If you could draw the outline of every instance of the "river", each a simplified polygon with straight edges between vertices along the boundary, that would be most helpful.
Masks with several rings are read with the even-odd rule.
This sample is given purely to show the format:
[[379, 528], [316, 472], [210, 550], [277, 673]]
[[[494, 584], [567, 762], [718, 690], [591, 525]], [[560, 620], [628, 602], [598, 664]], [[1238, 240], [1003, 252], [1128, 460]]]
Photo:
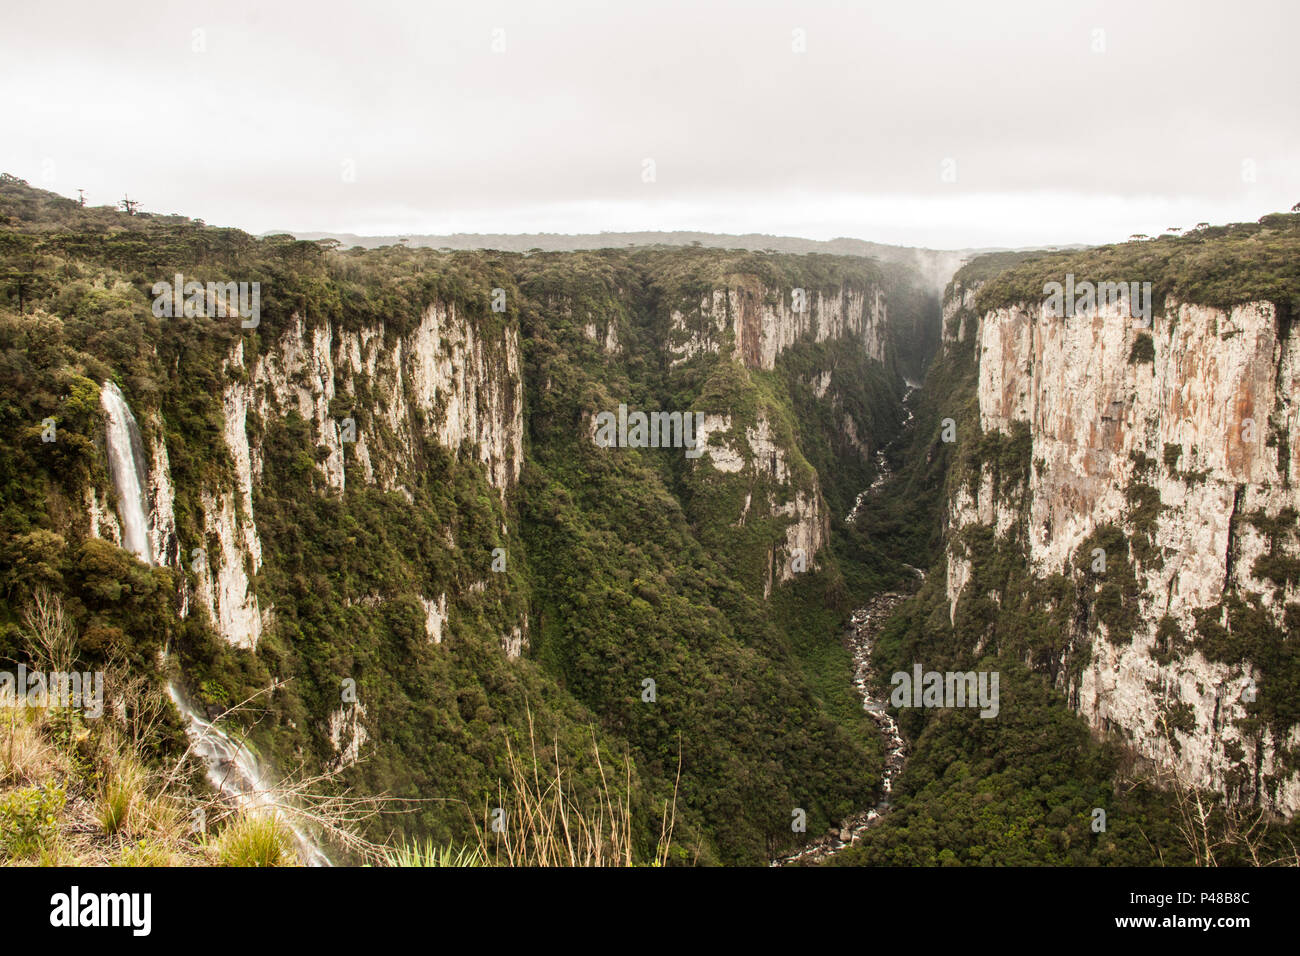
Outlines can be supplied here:
[[874, 806], [854, 814], [842, 821], [839, 825], [793, 854], [772, 860], [772, 866], [779, 866], [796, 863], [816, 863], [857, 842], [865, 832], [880, 821], [890, 811], [894, 784], [906, 763], [907, 747], [897, 722], [889, 712], [887, 699], [875, 696], [872, 688], [876, 682], [871, 663], [871, 654], [880, 629], [908, 594], [901, 592], [885, 592], [874, 597], [866, 606], [854, 612], [846, 638], [853, 657], [853, 684], [863, 702], [863, 708], [879, 727], [885, 750], [885, 762], [881, 777], [881, 797]]
[[[853, 663], [852, 682], [862, 702], [863, 708], [878, 726], [885, 749], [885, 760], [880, 783], [881, 797], [874, 806], [851, 815], [821, 837], [810, 842], [797, 852], [771, 861], [772, 867], [801, 863], [816, 863], [858, 842], [865, 832], [880, 821], [890, 810], [894, 784], [906, 764], [907, 746], [896, 720], [888, 711], [888, 700], [875, 695], [873, 688], [879, 685], [871, 664], [872, 652], [881, 629], [897, 608], [911, 594], [901, 591], [878, 593], [863, 607], [853, 611], [845, 638]], [[888, 450], [908, 436], [915, 417], [912, 399], [921, 383], [905, 380], [906, 389], [902, 403], [906, 413], [901, 431], [891, 444], [876, 451], [877, 474], [870, 487], [859, 494], [846, 520], [850, 524], [855, 521], [863, 506], [893, 476], [888, 461]], [[904, 565], [924, 582], [925, 572], [909, 565]]]

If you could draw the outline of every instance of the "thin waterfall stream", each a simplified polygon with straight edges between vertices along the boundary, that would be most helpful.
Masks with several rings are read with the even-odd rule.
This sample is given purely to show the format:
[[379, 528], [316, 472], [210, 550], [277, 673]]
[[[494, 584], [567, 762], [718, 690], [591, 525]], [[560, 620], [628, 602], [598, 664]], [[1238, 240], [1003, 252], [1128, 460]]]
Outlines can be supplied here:
[[110, 475], [117, 494], [117, 507], [122, 529], [122, 546], [148, 565], [154, 563], [149, 535], [149, 505], [145, 493], [147, 474], [142, 438], [135, 418], [116, 384], [110, 381], [101, 388], [101, 403], [106, 415], [106, 442]]
[[[217, 791], [231, 798], [239, 807], [279, 814], [292, 831], [301, 861], [308, 866], [332, 866], [328, 856], [303, 828], [293, 822], [294, 809], [275, 782], [275, 778], [246, 744], [235, 740], [203, 716], [190, 704], [178, 684], [168, 683], [167, 693], [186, 720], [186, 728], [194, 749], [206, 762], [208, 779]], [[150, 539], [150, 508], [146, 493], [148, 473], [141, 435], [137, 421], [119, 388], [110, 381], [101, 387], [101, 402], [106, 418], [106, 444], [110, 475], [117, 495], [117, 511], [121, 523], [123, 547], [148, 564], [156, 563]]]
[[167, 689], [170, 697], [187, 722], [187, 731], [194, 749], [206, 761], [208, 781], [219, 792], [231, 798], [238, 806], [258, 811], [277, 813], [292, 832], [300, 859], [306, 866], [332, 866], [330, 859], [309, 834], [292, 820], [293, 808], [288, 805], [272, 777], [248, 746], [237, 741], [198, 713], [175, 683], [169, 683]]

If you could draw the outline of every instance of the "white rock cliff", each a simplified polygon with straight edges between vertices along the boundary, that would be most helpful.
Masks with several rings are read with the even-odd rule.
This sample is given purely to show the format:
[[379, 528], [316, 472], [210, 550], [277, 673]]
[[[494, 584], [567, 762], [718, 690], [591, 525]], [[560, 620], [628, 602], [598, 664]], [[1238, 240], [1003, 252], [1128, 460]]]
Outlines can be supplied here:
[[[954, 285], [945, 304], [945, 347], [976, 350], [980, 429], [1009, 432], [1016, 421], [1028, 424], [1033, 443], [1028, 485], [996, 496], [989, 471], [954, 491], [947, 508], [950, 533], [974, 522], [995, 527], [998, 536], [1019, 536], [1037, 575], [1069, 571], [1070, 557], [1098, 526], [1115, 525], [1131, 536], [1129, 492], [1138, 484], [1153, 487], [1159, 498], [1152, 536], [1159, 557], [1134, 561], [1141, 586], [1141, 622], [1130, 643], [1110, 641], [1099, 624], [1081, 638], [1090, 644], [1090, 658], [1078, 686], [1065, 688], [1094, 727], [1120, 729], [1136, 749], [1197, 785], [1227, 790], [1244, 776], [1251, 782], [1237, 796], [1291, 813], [1300, 805], [1300, 778], [1281, 769], [1280, 751], [1300, 744], [1300, 730], [1293, 727], [1284, 741], [1267, 729], [1248, 734], [1237, 723], [1247, 716], [1243, 695], [1258, 676], [1249, 665], [1211, 662], [1192, 649], [1162, 664], [1151, 653], [1160, 619], [1168, 614], [1183, 635], [1193, 635], [1196, 610], [1218, 605], [1232, 589], [1258, 598], [1280, 627], [1285, 604], [1300, 601], [1300, 592], [1254, 578], [1253, 568], [1270, 543], [1244, 516], [1258, 514], [1271, 518], [1300, 504], [1300, 340], [1269, 302], [1248, 302], [1226, 310], [1174, 302], [1145, 330], [1117, 306], [1057, 319], [1036, 304], [997, 309], [971, 321], [975, 289]], [[953, 611], [971, 575], [970, 562], [950, 536], [946, 588]], [[1191, 707], [1193, 729], [1177, 732], [1172, 748], [1158, 718], [1170, 702]], [[1277, 548], [1294, 557], [1300, 549], [1295, 534], [1278, 538]], [[1150, 360], [1133, 352], [1141, 336], [1149, 336]]]

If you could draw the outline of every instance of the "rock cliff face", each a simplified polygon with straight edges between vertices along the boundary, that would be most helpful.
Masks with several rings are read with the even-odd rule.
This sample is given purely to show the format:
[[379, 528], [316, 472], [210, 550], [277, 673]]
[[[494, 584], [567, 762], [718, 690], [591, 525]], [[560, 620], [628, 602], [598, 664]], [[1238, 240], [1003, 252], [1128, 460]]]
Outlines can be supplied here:
[[[414, 331], [402, 337], [379, 325], [353, 330], [339, 329], [329, 322], [311, 326], [298, 315], [256, 355], [249, 356], [244, 338], [236, 340], [222, 365], [227, 381], [222, 397], [224, 442], [232, 465], [232, 481], [198, 490], [205, 541], [184, 550], [176, 535], [170, 465], [160, 422], [152, 420], [148, 480], [151, 543], [156, 561], [195, 574], [194, 598], [205, 607], [218, 633], [232, 645], [254, 650], [274, 609], [260, 607], [254, 582], [264, 560], [253, 503], [263, 472], [262, 433], [253, 424], [295, 413], [309, 423], [318, 450], [316, 465], [330, 492], [343, 493], [348, 477], [411, 496], [406, 483], [421, 463], [413, 457], [416, 433], [483, 464], [487, 479], [503, 499], [518, 477], [523, 458], [522, 383], [517, 329], [507, 325], [498, 340], [486, 341], [476, 324], [456, 314], [455, 309], [436, 302], [426, 309]], [[113, 511], [89, 488], [86, 501], [90, 533], [117, 541], [121, 534]], [[429, 618], [429, 638], [439, 642], [448, 613], [446, 595], [441, 595]], [[503, 646], [517, 652], [525, 639], [522, 631], [503, 636]], [[190, 587], [181, 588], [182, 614], [190, 609]]]
[[[418, 463], [411, 460], [412, 437], [422, 429], [446, 448], [458, 452], [466, 441], [502, 496], [517, 478], [522, 462], [522, 387], [517, 329], [508, 326], [499, 342], [484, 343], [477, 327], [451, 307], [436, 302], [426, 309], [416, 330], [405, 336], [394, 335], [382, 324], [354, 330], [336, 329], [329, 323], [311, 328], [297, 315], [270, 348], [246, 366], [241, 341], [233, 348], [228, 364], [239, 379], [226, 390], [228, 439], [242, 483], [260, 478], [260, 456], [238, 433], [249, 408], [264, 416], [296, 412], [312, 425], [315, 437], [324, 451], [318, 467], [331, 488], [342, 492], [347, 481], [345, 463], [354, 460], [364, 481], [392, 490], [406, 490], [403, 481]], [[366, 408], [356, 408], [362, 388], [372, 399]]]
[[734, 283], [703, 296], [696, 309], [672, 311], [669, 347], [675, 364], [702, 353], [717, 352], [729, 332], [737, 356], [750, 368], [773, 369], [778, 355], [804, 337], [817, 342], [840, 338], [858, 339], [869, 356], [883, 363], [887, 357], [887, 309], [881, 289], [877, 285], [843, 286], [837, 291], [774, 288], [737, 276]]
[[[780, 288], [754, 274], [735, 273], [687, 307], [671, 296], [655, 296], [651, 309], [664, 309], [659, 358], [670, 371], [693, 361], [699, 370], [733, 369], [721, 376], [731, 398], [703, 415], [697, 436], [701, 457], [688, 456], [693, 479], [707, 489], [698, 520], [724, 520], [735, 529], [768, 522], [774, 533], [746, 538], [748, 549], [762, 548], [765, 555], [760, 576], [765, 596], [777, 585], [821, 566], [817, 557], [830, 538], [830, 514], [817, 470], [803, 457], [798, 427], [764, 395], [756, 376], [777, 369], [779, 359], [798, 345], [832, 345], [829, 351], [804, 352], [798, 365], [797, 382], [808, 391], [808, 399], [825, 410], [836, 441], [865, 462], [872, 460], [875, 421], [855, 420], [864, 406], [859, 400], [846, 407], [844, 387], [866, 365], [885, 383], [897, 378], [896, 331], [890, 327], [886, 300], [880, 285], [858, 274], [826, 289]], [[583, 336], [612, 354], [613, 321], [602, 328], [589, 321], [580, 327]], [[557, 313], [579, 323], [592, 317], [558, 297], [550, 303]], [[584, 429], [596, 441], [596, 413], [610, 409], [593, 407], [584, 411]], [[731, 402], [745, 410], [734, 413]]]
[[[793, 478], [786, 448], [774, 438], [772, 426], [765, 414], [760, 414], [756, 425], [744, 428], [734, 427], [730, 416], [710, 415], [705, 418], [698, 438], [706, 453], [700, 460], [722, 474], [738, 475], [748, 482], [742, 511], [735, 518], [736, 525], [744, 525], [754, 511], [791, 521], [785, 528], [783, 543], [769, 548], [764, 587], [764, 596], [770, 596], [774, 581], [790, 581], [798, 573], [817, 568], [816, 555], [829, 540], [829, 518], [815, 471], [802, 482]], [[759, 488], [766, 506], [755, 510], [754, 488]]]
[[[237, 647], [255, 651], [275, 612], [259, 598], [256, 583], [264, 558], [255, 505], [263, 481], [265, 424], [296, 414], [309, 430], [323, 493], [341, 495], [352, 481], [411, 496], [412, 477], [424, 464], [414, 452], [424, 438], [480, 464], [503, 504], [519, 477], [523, 459], [523, 384], [518, 326], [472, 320], [447, 303], [434, 301], [403, 334], [383, 322], [347, 327], [295, 313], [278, 328], [236, 338], [222, 361], [221, 434], [231, 466], [224, 477], [196, 490], [203, 540], [179, 540], [164, 423], [150, 411], [148, 477], [150, 537], [156, 560], [182, 572], [181, 613], [202, 605], [222, 638]], [[884, 367], [893, 361], [886, 303], [879, 284], [854, 278], [829, 289], [778, 289], [750, 275], [735, 275], [701, 298], [698, 309], [669, 309], [665, 360], [670, 366], [696, 355], [728, 352], [750, 369], [772, 370], [779, 356], [798, 342], [821, 343], [837, 340]], [[708, 447], [703, 466], [748, 482], [749, 491], [733, 522], [742, 526], [755, 515], [780, 519], [782, 539], [769, 548], [763, 589], [818, 567], [817, 556], [829, 538], [829, 515], [816, 472], [803, 460], [788, 429], [778, 437], [766, 413], [733, 427], [730, 415], [710, 415], [699, 439]], [[831, 385], [831, 371], [821, 368], [811, 377], [814, 395], [835, 407], [849, 442], [866, 458], [871, 451]], [[611, 356], [621, 352], [617, 320], [587, 308], [579, 324], [582, 335]], [[422, 595], [429, 640], [440, 642], [456, 602], [443, 592]], [[86, 504], [90, 534], [116, 540], [121, 536], [111, 505], [89, 489]], [[502, 648], [513, 658], [528, 645], [524, 619], [502, 638]], [[557, 313], [573, 318], [574, 306], [565, 299], [550, 303]]]
[[[671, 309], [665, 357], [671, 368], [708, 353], [737, 360], [748, 370], [767, 371], [776, 368], [778, 358], [797, 344], [836, 343], [835, 349], [877, 365], [888, 375], [895, 374], [894, 332], [889, 328], [888, 307], [881, 287], [873, 282], [852, 280], [830, 289], [779, 288], [754, 276], [735, 275], [700, 298], [698, 307]], [[773, 518], [783, 525], [782, 538], [769, 546], [763, 576], [764, 594], [770, 596], [773, 585], [819, 567], [816, 556], [829, 541], [830, 517], [818, 474], [803, 458], [794, 428], [778, 428], [768, 409], [761, 407], [755, 416], [737, 420], [732, 414], [707, 414], [698, 438], [706, 453], [695, 467], [715, 471], [719, 480], [743, 487], [743, 503], [729, 518], [738, 528], [757, 518]], [[841, 433], [840, 439], [866, 462], [873, 449], [859, 437], [859, 427], [844, 408], [841, 394], [832, 388], [832, 370], [818, 363], [801, 379], [816, 400], [830, 408]]]
[[1300, 805], [1300, 784], [1286, 752], [1300, 743], [1300, 727], [1263, 726], [1246, 712], [1264, 678], [1255, 662], [1211, 660], [1192, 646], [1205, 617], [1231, 628], [1224, 602], [1237, 598], [1259, 606], [1281, 636], [1287, 628], [1286, 608], [1300, 600], [1294, 579], [1267, 576], [1266, 562], [1300, 555], [1295, 519], [1300, 497], [1300, 336], [1270, 302], [1247, 302], [1226, 310], [1170, 301], [1147, 330], [1116, 307], [1055, 319], [1036, 304], [1021, 303], [974, 314], [975, 287], [953, 283], [944, 305], [945, 349], [973, 348], [978, 364], [979, 429], [1010, 435], [1020, 422], [1029, 429], [1032, 463], [1026, 480], [996, 492], [989, 465], [954, 488], [948, 503], [947, 591], [953, 615], [971, 574], [971, 557], [957, 541], [960, 529], [979, 523], [1022, 546], [1038, 577], [1064, 573], [1077, 583], [1095, 558], [1088, 540], [1101, 528], [1118, 528], [1126, 542], [1124, 555], [1106, 554], [1106, 574], [1124, 574], [1130, 561], [1140, 610], [1128, 638], [1094, 617], [1076, 623], [1071, 652], [1087, 660], [1076, 679], [1063, 667], [1059, 681], [1079, 710], [1097, 729], [1117, 729], [1143, 754], [1178, 771], [1184, 780], [1291, 813]]
[[362, 748], [369, 739], [369, 735], [362, 721], [366, 716], [366, 709], [360, 702], [342, 705], [339, 709], [330, 714], [328, 722], [328, 737], [335, 756], [335, 766], [341, 768], [356, 763], [360, 757]]
[[942, 307], [942, 340], [944, 347], [948, 347], [953, 343], [962, 343], [976, 333], [978, 326], [978, 317], [974, 310], [976, 296], [983, 283], [978, 281], [967, 282], [955, 277], [943, 300]]

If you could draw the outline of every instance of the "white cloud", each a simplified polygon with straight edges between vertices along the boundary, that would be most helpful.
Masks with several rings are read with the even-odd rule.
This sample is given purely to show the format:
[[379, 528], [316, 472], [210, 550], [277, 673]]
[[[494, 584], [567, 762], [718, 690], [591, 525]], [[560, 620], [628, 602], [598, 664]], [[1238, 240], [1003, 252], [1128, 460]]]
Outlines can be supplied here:
[[[128, 11], [95, 2], [52, 1], [8, 10], [0, 46], [0, 96], [6, 104], [0, 168], [71, 196], [86, 187], [91, 202], [112, 202], [128, 191], [148, 208], [246, 228], [386, 232], [692, 229], [868, 239], [946, 247], [1106, 241], [1201, 221], [1249, 220], [1300, 200], [1300, 127], [1295, 122], [1294, 44], [1300, 8], [1287, 0], [1100, 2], [1071, 10], [1027, 0], [978, 5], [952, 0], [928, 5], [670, 0], [645, 6], [550, 0], [510, 0], [470, 5], [311, 3], [140, 3]], [[657, 182], [641, 182], [641, 161], [655, 158]], [[506, 30], [506, 53], [491, 52], [492, 29]], [[805, 30], [807, 53], [791, 51], [791, 30]], [[1106, 53], [1089, 48], [1094, 28], [1106, 30]], [[956, 183], [941, 180], [941, 163], [955, 160]], [[204, 30], [204, 53], [191, 49], [195, 29]], [[1240, 175], [1247, 158], [1256, 165], [1253, 183]], [[355, 182], [341, 176], [344, 161], [353, 163]]]

